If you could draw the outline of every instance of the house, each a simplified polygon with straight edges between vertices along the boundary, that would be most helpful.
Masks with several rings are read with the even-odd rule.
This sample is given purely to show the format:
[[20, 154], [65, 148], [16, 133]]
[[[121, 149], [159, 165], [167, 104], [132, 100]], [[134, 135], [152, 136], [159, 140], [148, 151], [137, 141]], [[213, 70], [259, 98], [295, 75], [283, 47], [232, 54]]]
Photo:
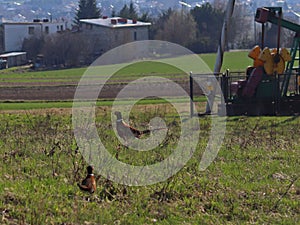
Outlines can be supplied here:
[[4, 42], [3, 44], [4, 48], [4, 52], [22, 51], [22, 45], [25, 38], [29, 38], [32, 36], [39, 36], [47, 34], [52, 34], [58, 32], [60, 32], [66, 30], [66, 23], [64, 22], [53, 22], [46, 19], [42, 20], [36, 19], [32, 21], [34, 22], [5, 22], [3, 23], [4, 35]]
[[101, 18], [91, 19], [80, 19], [80, 29], [87, 37], [91, 41], [95, 42], [95, 51], [100, 52], [104, 52], [111, 49], [126, 43], [143, 40], [149, 40], [149, 27], [152, 23], [138, 21], [134, 19], [133, 20], [119, 17], [113, 17], [111, 18], [105, 17]]

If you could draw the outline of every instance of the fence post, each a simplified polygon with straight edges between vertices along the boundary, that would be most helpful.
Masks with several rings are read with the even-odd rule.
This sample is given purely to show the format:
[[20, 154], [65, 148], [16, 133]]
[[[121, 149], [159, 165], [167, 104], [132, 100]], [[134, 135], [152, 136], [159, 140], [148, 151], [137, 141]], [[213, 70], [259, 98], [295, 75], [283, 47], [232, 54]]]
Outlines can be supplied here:
[[193, 96], [193, 81], [192, 72], [190, 72], [189, 80], [190, 86], [190, 117], [192, 118], [194, 115], [194, 109], [193, 105], [194, 101]]

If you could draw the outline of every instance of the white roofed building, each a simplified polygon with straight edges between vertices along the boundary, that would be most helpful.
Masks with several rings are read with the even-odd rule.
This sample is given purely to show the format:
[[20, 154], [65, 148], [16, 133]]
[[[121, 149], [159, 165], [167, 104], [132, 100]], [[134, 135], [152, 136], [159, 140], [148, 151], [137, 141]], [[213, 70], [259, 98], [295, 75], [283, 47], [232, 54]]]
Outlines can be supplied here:
[[47, 19], [41, 20], [37, 20], [37, 19], [32, 22], [7, 22], [3, 23], [4, 33], [4, 44], [3, 42], [4, 50], [5, 52], [20, 51], [22, 50], [22, 47], [24, 39], [33, 36], [38, 36], [56, 33], [59, 32], [66, 30], [66, 23], [64, 22], [54, 22], [50, 21]]
[[102, 18], [92, 19], [84, 19], [80, 20], [80, 30], [91, 40], [97, 42], [95, 51], [104, 52], [121, 45], [127, 43], [135, 41], [145, 40], [149, 40], [149, 27], [151, 23], [117, 17], [108, 18], [107, 16]]

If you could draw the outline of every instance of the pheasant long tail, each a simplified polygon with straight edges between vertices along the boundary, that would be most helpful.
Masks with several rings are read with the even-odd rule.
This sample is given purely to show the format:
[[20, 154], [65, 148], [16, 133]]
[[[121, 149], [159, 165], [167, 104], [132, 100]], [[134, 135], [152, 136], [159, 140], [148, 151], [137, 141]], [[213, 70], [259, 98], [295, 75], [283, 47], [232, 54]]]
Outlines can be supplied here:
[[149, 129], [141, 131], [142, 134], [148, 134], [154, 131], [157, 131], [166, 129], [168, 128], [156, 128], [154, 129]]

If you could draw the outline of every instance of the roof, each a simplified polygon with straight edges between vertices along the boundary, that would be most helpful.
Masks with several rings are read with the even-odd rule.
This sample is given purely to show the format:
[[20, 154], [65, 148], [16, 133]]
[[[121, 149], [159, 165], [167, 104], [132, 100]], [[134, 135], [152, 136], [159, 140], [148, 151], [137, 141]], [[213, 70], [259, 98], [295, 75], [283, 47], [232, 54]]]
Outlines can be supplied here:
[[64, 22], [62, 21], [57, 21], [41, 20], [36, 20], [38, 19], [35, 20], [31, 22], [25, 22], [27, 21], [22, 22], [6, 21], [1, 24], [5, 25], [33, 25], [48, 24], [64, 24]]
[[296, 11], [292, 11], [293, 14], [299, 18], [300, 18], [300, 13], [294, 12]]
[[0, 55], [1, 58], [4, 57], [2, 58], [6, 57], [4, 58], [8, 57], [12, 57], [21, 55], [25, 55], [27, 53], [25, 52], [12, 52], [8, 53], [5, 53]]
[[152, 24], [148, 22], [143, 22], [135, 20], [127, 19], [119, 17], [113, 17], [109, 18], [103, 17], [104, 18], [88, 19], [81, 19], [80, 22], [82, 23], [86, 23], [95, 25], [100, 26], [112, 28], [135, 27], [148, 26], [149, 26]]

